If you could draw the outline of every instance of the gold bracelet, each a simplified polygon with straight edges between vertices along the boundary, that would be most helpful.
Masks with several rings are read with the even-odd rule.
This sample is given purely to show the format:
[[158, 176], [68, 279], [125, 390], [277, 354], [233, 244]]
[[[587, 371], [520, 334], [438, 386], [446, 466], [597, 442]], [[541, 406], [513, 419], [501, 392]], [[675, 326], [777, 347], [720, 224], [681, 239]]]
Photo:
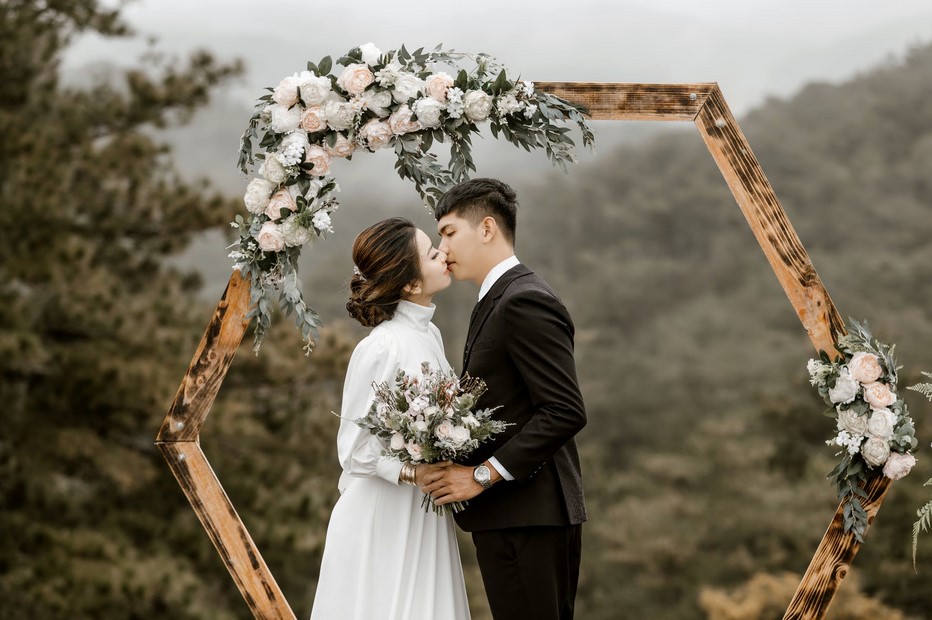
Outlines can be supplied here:
[[415, 466], [409, 463], [404, 463], [401, 470], [399, 478], [400, 482], [404, 484], [416, 485], [416, 471]]

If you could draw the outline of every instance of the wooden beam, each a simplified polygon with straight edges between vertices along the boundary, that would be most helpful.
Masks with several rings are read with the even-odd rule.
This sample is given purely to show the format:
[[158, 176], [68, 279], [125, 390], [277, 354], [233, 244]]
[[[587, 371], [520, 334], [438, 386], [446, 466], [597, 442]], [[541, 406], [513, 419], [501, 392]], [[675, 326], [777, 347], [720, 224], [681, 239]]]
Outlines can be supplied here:
[[761, 167], [717, 86], [707, 100], [694, 122], [789, 299], [816, 350], [824, 350], [833, 356], [837, 353], [834, 346], [838, 337], [845, 334], [844, 323], [816, 272], [808, 255]]
[[713, 83], [669, 84], [560, 82], [534, 82], [537, 88], [586, 107], [592, 119], [601, 120], [692, 121], [703, 107], [708, 96], [717, 86]]
[[223, 295], [214, 312], [156, 438], [158, 442], [175, 441], [192, 441], [196, 440], [249, 324], [245, 319], [250, 307], [250, 286], [241, 276], [240, 271], [233, 271]]
[[[817, 549], [803, 578], [784, 616], [784, 620], [804, 620], [824, 618], [837, 591], [861, 545], [857, 541], [852, 533], [844, 533], [843, 522], [843, 512], [844, 503], [841, 503]], [[891, 485], [890, 479], [880, 473], [869, 479], [865, 488], [868, 496], [862, 503], [868, 515], [868, 527], [871, 525]]]
[[297, 620], [275, 580], [196, 441], [172, 441], [157, 443], [208, 535], [211, 539], [255, 618], [271, 620]]

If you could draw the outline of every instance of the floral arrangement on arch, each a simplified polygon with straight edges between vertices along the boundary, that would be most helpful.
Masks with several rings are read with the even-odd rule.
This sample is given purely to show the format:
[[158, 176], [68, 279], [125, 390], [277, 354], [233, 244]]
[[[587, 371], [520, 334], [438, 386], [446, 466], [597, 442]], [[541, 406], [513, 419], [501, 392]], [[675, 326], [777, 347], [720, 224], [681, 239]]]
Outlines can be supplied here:
[[807, 365], [811, 383], [829, 406], [824, 414], [836, 420], [836, 434], [826, 444], [842, 448], [839, 454], [843, 458], [828, 476], [836, 486], [839, 500], [847, 500], [844, 509], [844, 530], [853, 532], [858, 542], [863, 542], [863, 534], [867, 526], [868, 516], [859, 499], [867, 496], [863, 486], [872, 471], [881, 469], [883, 474], [894, 481], [906, 476], [917, 462], [911, 451], [917, 447], [914, 423], [908, 412], [906, 404], [897, 393], [897, 365], [893, 355], [895, 346], [879, 342], [872, 335], [867, 324], [850, 320], [853, 332], [838, 339], [836, 348], [840, 354], [833, 360], [822, 350], [819, 359], [811, 359]]
[[[246, 174], [258, 162], [257, 176], [250, 181], [243, 199], [249, 216], [237, 215], [231, 225], [241, 231], [230, 255], [236, 269], [251, 280], [252, 310], [248, 318], [256, 317], [255, 346], [256, 351], [271, 323], [272, 299], [276, 296], [287, 316], [293, 313], [309, 352], [321, 323], [318, 315], [305, 303], [297, 273], [297, 261], [303, 245], [332, 231], [332, 214], [338, 207], [339, 186], [329, 172], [332, 160], [392, 147], [397, 157], [395, 167], [401, 178], [410, 180], [429, 209], [451, 185], [466, 179], [475, 166], [471, 154], [471, 134], [479, 132], [478, 124], [488, 122], [493, 136], [529, 150], [543, 148], [553, 164], [563, 169], [577, 158], [566, 121], [574, 122], [582, 132], [583, 143], [591, 148], [594, 138], [580, 107], [535, 88], [532, 82], [509, 79], [506, 69], [488, 55], [445, 51], [439, 46], [432, 51], [399, 49], [383, 52], [369, 43], [353, 49], [336, 61], [345, 68], [338, 77], [330, 73], [333, 63], [329, 56], [282, 81], [259, 99], [242, 139], [238, 166]], [[430, 148], [445, 141], [450, 147], [449, 166], [442, 166]], [[253, 144], [257, 139], [260, 152], [255, 154]]]

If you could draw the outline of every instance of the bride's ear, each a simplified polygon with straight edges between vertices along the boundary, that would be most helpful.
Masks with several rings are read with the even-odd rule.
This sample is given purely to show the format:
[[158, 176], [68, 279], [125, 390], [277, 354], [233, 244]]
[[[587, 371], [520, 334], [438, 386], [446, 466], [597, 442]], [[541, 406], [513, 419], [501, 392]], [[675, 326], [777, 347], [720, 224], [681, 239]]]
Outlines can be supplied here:
[[422, 287], [420, 281], [416, 281], [405, 285], [403, 291], [406, 297], [409, 297], [413, 295], [417, 295], [421, 293]]

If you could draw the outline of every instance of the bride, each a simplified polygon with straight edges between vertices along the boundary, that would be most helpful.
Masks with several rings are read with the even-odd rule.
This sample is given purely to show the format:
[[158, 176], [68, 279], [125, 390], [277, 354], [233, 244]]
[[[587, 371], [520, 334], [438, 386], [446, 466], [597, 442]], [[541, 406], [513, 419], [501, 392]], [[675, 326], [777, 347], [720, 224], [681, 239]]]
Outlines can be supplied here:
[[351, 357], [344, 385], [340, 425], [337, 437], [338, 455], [343, 471], [339, 481], [340, 497], [334, 507], [328, 529], [311, 620], [457, 620], [470, 618], [453, 521], [449, 515], [439, 516], [421, 507], [422, 494], [417, 485], [426, 471], [425, 465], [404, 465], [396, 458], [383, 456], [383, 442], [355, 424], [353, 420], [365, 415], [373, 400], [372, 382], [392, 381], [399, 369], [417, 374], [423, 361], [449, 372], [439, 331], [430, 321], [434, 313], [433, 296], [451, 283], [445, 255], [433, 247], [428, 235], [403, 218], [390, 218], [365, 229], [356, 238], [352, 251], [356, 274], [352, 277], [347, 312], [364, 326], [375, 328], [358, 344]]

